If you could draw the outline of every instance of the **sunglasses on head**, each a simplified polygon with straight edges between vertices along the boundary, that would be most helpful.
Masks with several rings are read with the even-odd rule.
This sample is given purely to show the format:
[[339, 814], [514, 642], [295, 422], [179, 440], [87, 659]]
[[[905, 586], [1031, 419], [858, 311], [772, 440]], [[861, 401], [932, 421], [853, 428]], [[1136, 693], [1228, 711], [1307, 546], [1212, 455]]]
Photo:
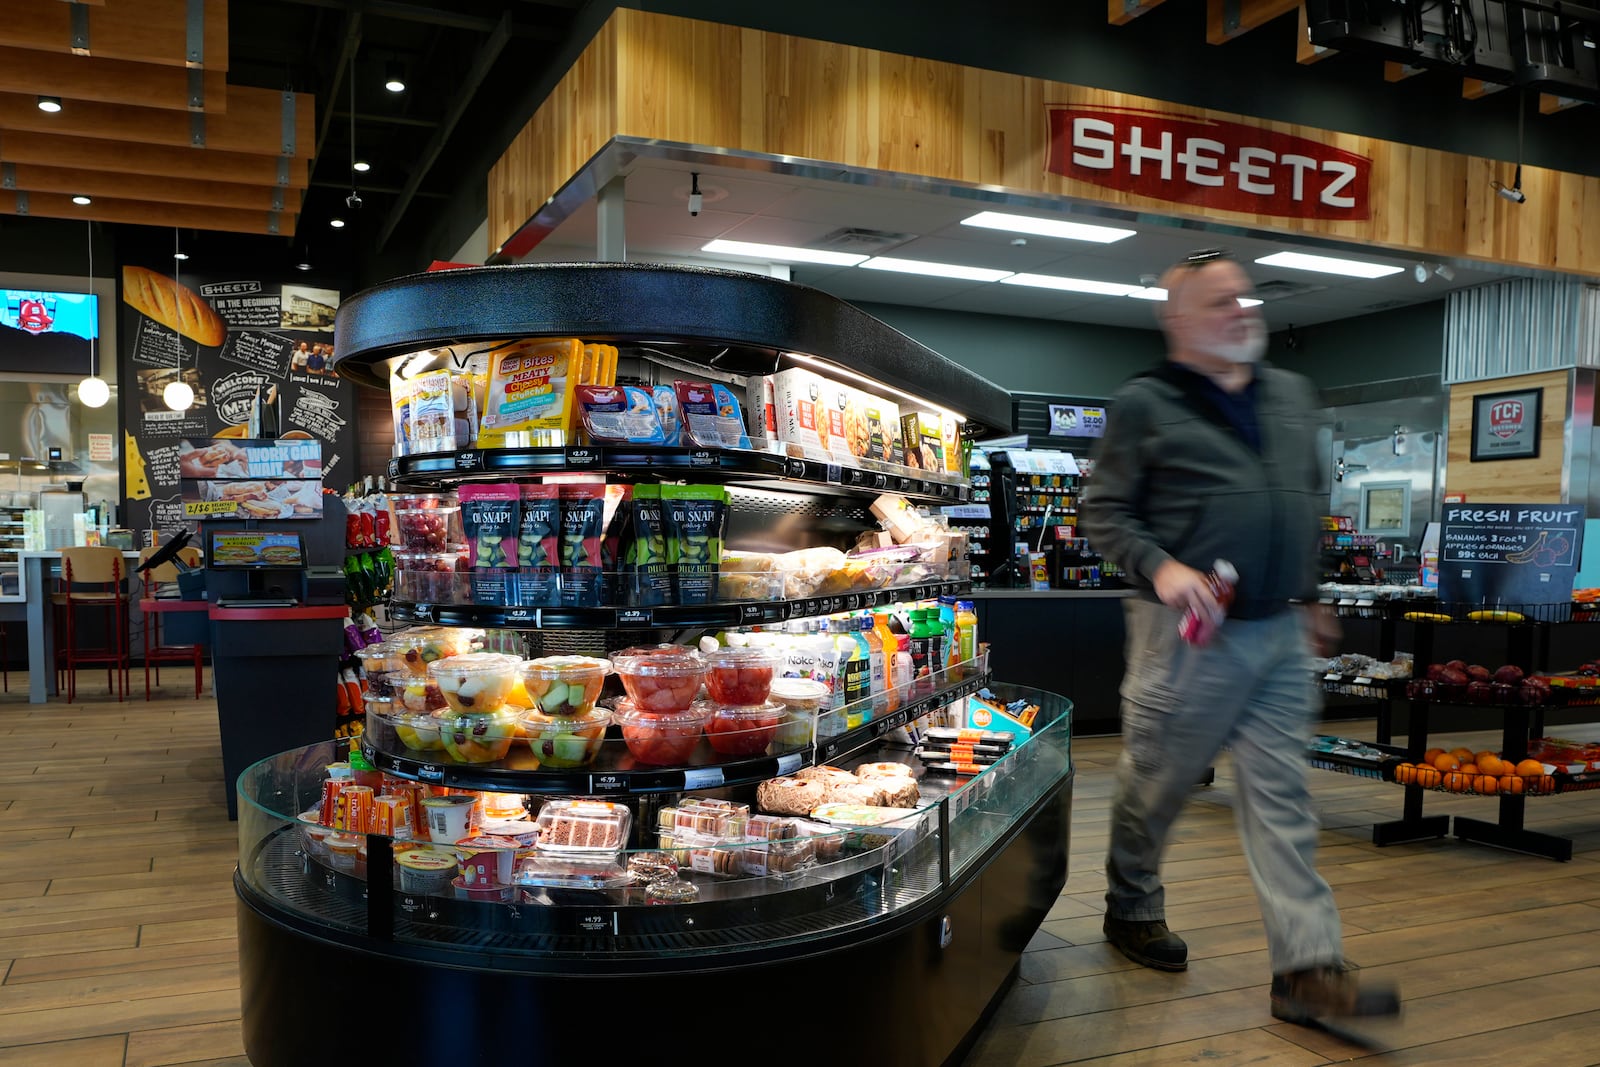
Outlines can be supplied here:
[[1190, 252], [1185, 258], [1182, 265], [1187, 269], [1196, 269], [1216, 261], [1232, 261], [1234, 257], [1227, 249], [1203, 249]]

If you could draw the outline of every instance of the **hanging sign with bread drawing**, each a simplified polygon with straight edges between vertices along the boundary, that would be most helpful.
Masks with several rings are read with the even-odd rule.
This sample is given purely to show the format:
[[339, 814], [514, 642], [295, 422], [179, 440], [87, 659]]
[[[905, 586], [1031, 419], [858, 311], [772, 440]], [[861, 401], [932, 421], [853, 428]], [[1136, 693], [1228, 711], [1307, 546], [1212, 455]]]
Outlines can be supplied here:
[[1581, 558], [1586, 509], [1576, 504], [1444, 504], [1440, 542], [1439, 595], [1443, 603], [1470, 608], [1475, 621], [1518, 621], [1534, 617], [1551, 622], [1550, 612], [1527, 609], [1553, 605], [1570, 605], [1573, 586]]

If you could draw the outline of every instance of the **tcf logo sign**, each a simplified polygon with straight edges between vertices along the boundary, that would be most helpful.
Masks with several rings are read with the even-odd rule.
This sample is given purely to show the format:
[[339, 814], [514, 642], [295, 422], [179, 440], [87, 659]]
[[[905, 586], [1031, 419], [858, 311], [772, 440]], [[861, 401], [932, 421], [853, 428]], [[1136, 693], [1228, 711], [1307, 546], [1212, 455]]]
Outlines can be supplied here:
[[1503, 400], [1492, 405], [1490, 409], [1490, 431], [1493, 435], [1502, 439], [1510, 439], [1522, 431], [1524, 419], [1524, 404], [1518, 400]]

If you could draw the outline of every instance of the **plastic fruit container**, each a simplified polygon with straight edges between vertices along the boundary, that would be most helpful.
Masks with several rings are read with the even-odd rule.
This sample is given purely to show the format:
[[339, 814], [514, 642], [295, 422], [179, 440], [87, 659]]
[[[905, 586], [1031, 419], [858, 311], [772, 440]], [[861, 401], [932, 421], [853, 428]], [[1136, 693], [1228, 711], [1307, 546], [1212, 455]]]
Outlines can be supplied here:
[[445, 748], [441, 737], [440, 720], [430, 714], [399, 713], [391, 716], [389, 722], [402, 744], [413, 751], [439, 751]]
[[720, 755], [739, 757], [755, 757], [765, 754], [786, 714], [784, 706], [776, 701], [747, 706], [717, 705], [704, 729], [711, 748]]
[[784, 706], [786, 715], [777, 732], [775, 740], [786, 748], [810, 743], [813, 739], [816, 716], [831, 693], [828, 686], [821, 682], [806, 678], [780, 678], [773, 681], [769, 697]]
[[390, 678], [397, 704], [406, 711], [415, 714], [430, 714], [448, 708], [445, 699], [436, 681], [424, 675], [408, 674], [404, 677]]
[[630, 753], [638, 763], [659, 766], [686, 764], [698, 744], [702, 730], [711, 717], [711, 707], [702, 702], [680, 711], [661, 713], [644, 712], [630, 700], [624, 699], [617, 702], [613, 718], [620, 724], [622, 735]]
[[395, 544], [407, 550], [426, 552], [443, 550], [448, 543], [464, 541], [461, 531], [458, 501], [454, 494], [409, 494], [393, 496], [391, 500], [391, 510], [394, 522]]
[[427, 674], [430, 665], [440, 659], [466, 654], [481, 646], [485, 635], [482, 629], [432, 626], [422, 626], [408, 629], [388, 639], [385, 643], [393, 645], [399, 652], [405, 666], [415, 674]]
[[765, 648], [752, 648], [724, 647], [705, 654], [708, 670], [705, 681], [710, 698], [719, 704], [745, 706], [759, 705], [767, 701], [773, 680], [774, 669], [778, 662], [778, 657], [772, 650]]
[[444, 749], [455, 761], [463, 763], [482, 763], [498, 761], [506, 756], [518, 732], [519, 718], [513, 710], [497, 710], [485, 713], [455, 714], [446, 711], [435, 717], [439, 724], [440, 738]]
[[[395, 673], [408, 670], [402, 647], [388, 640], [386, 640], [360, 648], [354, 655], [360, 661], [363, 673], [368, 680], [370, 692], [378, 676], [389, 676]], [[380, 693], [376, 695], [391, 695], [386, 693]]]
[[467, 568], [467, 552], [465, 546], [452, 545], [445, 551], [433, 552], [398, 550], [393, 553], [395, 561], [394, 595], [397, 599], [429, 603], [463, 603], [471, 601], [471, 575]]
[[631, 648], [612, 655], [612, 664], [636, 710], [648, 714], [678, 713], [688, 710], [698, 696], [707, 668], [704, 660], [696, 650], [674, 645], [660, 645], [652, 647]]
[[437, 683], [448, 706], [464, 714], [495, 711], [503, 707], [516, 680], [523, 661], [514, 656], [496, 653], [468, 653], [432, 663], [429, 668], [429, 677]]
[[606, 728], [612, 717], [607, 710], [591, 708], [581, 714], [570, 716], [551, 716], [537, 710], [527, 711], [521, 716], [521, 730], [542, 767], [567, 769], [585, 766], [591, 763], [602, 747]]
[[577, 716], [590, 712], [599, 698], [604, 681], [612, 666], [609, 660], [579, 656], [554, 656], [532, 660], [523, 664], [521, 677], [525, 693], [532, 707], [549, 716]]

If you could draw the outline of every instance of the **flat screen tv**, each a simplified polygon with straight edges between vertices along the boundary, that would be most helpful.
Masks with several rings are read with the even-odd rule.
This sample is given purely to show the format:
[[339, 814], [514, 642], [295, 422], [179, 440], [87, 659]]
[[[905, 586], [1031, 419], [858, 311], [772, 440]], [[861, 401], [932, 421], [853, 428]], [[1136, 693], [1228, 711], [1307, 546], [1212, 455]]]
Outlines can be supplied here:
[[98, 300], [95, 294], [34, 289], [0, 289], [0, 371], [72, 375], [87, 374], [90, 362], [90, 344], [99, 334]]

